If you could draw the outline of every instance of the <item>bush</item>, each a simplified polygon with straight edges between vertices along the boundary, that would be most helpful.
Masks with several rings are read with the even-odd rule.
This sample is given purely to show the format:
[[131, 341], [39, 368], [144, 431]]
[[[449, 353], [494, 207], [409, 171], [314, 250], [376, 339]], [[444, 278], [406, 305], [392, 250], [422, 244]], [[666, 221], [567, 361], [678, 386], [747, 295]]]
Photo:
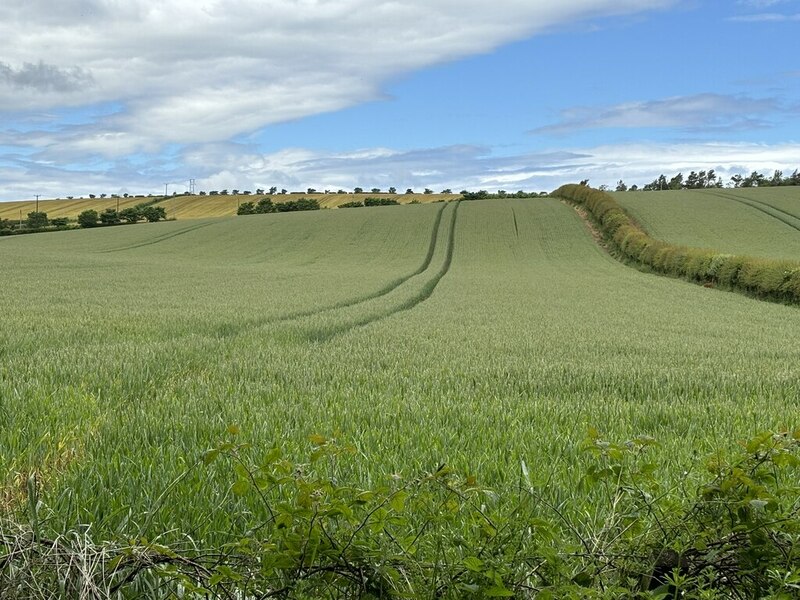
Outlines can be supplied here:
[[166, 211], [164, 207], [156, 206], [148, 206], [140, 208], [140, 212], [143, 217], [149, 222], [156, 222], [163, 219], [166, 219]]
[[276, 212], [291, 212], [298, 211], [319, 210], [320, 206], [318, 200], [305, 198], [301, 198], [299, 199], [275, 204]]
[[34, 212], [36, 211], [28, 213], [26, 222], [26, 226], [30, 229], [42, 229], [48, 226], [49, 221], [46, 212]]
[[237, 211], [237, 215], [250, 215], [255, 214], [255, 206], [253, 202], [242, 202], [238, 207]]
[[98, 225], [99, 216], [96, 210], [89, 209], [84, 211], [80, 213], [77, 219], [79, 226], [83, 228], [87, 228], [94, 227]]
[[374, 197], [367, 197], [364, 201], [364, 206], [368, 207], [375, 206], [379, 206], [398, 205], [399, 203], [397, 200], [393, 199]]
[[273, 213], [277, 211], [277, 210], [271, 199], [271, 198], [266, 197], [259, 200], [255, 207], [254, 212], [256, 214], [264, 214]]
[[143, 217], [138, 207], [130, 207], [122, 210], [119, 214], [120, 219], [126, 221], [130, 223], [136, 223]]
[[352, 202], [347, 202], [339, 205], [338, 208], [354, 208], [365, 207], [364, 203], [357, 201], [350, 201]]
[[117, 209], [109, 208], [100, 213], [100, 220], [103, 225], [116, 225], [120, 223], [120, 218], [119, 213], [115, 210]]

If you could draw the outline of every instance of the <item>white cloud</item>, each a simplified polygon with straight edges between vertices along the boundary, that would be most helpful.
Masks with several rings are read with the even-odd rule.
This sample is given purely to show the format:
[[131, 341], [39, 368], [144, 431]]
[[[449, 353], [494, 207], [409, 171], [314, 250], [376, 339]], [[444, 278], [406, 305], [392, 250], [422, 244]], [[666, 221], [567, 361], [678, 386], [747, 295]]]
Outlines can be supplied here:
[[800, 13], [789, 14], [775, 13], [758, 13], [756, 14], [743, 15], [735, 16], [730, 18], [731, 21], [740, 22], [791, 22], [800, 21]]
[[776, 99], [756, 99], [745, 97], [706, 93], [689, 96], [674, 97], [661, 100], [632, 102], [606, 107], [575, 107], [564, 110], [558, 123], [536, 129], [532, 133], [562, 134], [584, 129], [611, 128], [674, 128], [686, 130], [702, 129], [707, 132], [710, 128], [723, 129], [752, 129], [768, 125], [760, 116], [778, 114], [786, 110]]
[[[670, 144], [650, 143], [610, 145], [495, 157], [487, 148], [472, 146], [454, 146], [407, 151], [373, 148], [355, 152], [317, 152], [306, 149], [287, 149], [266, 155], [237, 144], [204, 144], [177, 158], [180, 162], [190, 164], [198, 175], [198, 190], [277, 188], [301, 190], [311, 187], [321, 190], [352, 189], [356, 186], [422, 190], [425, 186], [438, 191], [445, 188], [460, 189], [551, 190], [564, 183], [588, 179], [595, 185], [612, 184], [620, 179], [641, 185], [650, 182], [659, 175], [713, 169], [726, 181], [733, 173], [749, 173], [755, 170], [770, 175], [776, 168], [789, 173], [800, 167], [800, 143], [765, 144], [715, 142]], [[80, 173], [18, 158], [9, 169], [0, 164], [0, 178], [8, 181], [0, 192], [0, 200], [26, 199], [38, 194], [49, 196], [83, 195], [129, 191], [133, 193], [161, 193], [164, 180], [174, 182], [169, 191], [183, 192], [184, 185], [173, 171], [157, 162], [145, 165], [118, 164], [113, 178], [105, 168]], [[125, 190], [118, 182], [126, 181]]]
[[381, 97], [381, 85], [391, 78], [416, 69], [486, 51], [563, 23], [594, 16], [631, 13], [671, 5], [676, 0], [567, 0], [557, 3], [546, 0], [403, 0], [210, 0], [206, 3], [186, 0], [60, 0], [7, 0], [0, 5], [0, 36], [5, 50], [0, 68], [0, 113], [106, 103], [119, 104], [121, 112], [70, 130], [63, 141], [65, 152], [95, 151], [114, 156], [162, 144], [219, 141], [278, 122], [338, 109]]

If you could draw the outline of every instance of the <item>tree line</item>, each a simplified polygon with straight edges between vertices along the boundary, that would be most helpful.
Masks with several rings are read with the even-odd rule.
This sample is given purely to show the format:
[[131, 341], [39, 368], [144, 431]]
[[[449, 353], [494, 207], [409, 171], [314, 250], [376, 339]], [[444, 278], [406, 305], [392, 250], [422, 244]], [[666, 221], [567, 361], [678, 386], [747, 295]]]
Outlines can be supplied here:
[[82, 211], [74, 222], [67, 217], [61, 217], [49, 218], [46, 212], [38, 211], [29, 212], [25, 220], [18, 220], [0, 219], [0, 236], [35, 233], [73, 229], [136, 223], [141, 221], [156, 222], [167, 218], [165, 208], [149, 205], [145, 203], [118, 211], [113, 208], [109, 208], [99, 213], [92, 209]]
[[289, 212], [315, 210], [319, 210], [321, 207], [316, 199], [303, 198], [282, 202], [273, 203], [271, 198], [268, 197], [260, 199], [257, 203], [251, 202], [244, 202], [240, 204], [237, 210], [237, 215], [268, 214], [268, 213]]
[[[735, 174], [729, 178], [727, 186], [721, 177], [716, 174], [714, 168], [707, 171], [691, 172], [685, 178], [681, 171], [669, 179], [663, 174], [641, 188], [636, 185], [627, 186], [621, 178], [616, 185], [615, 191], [619, 192], [632, 191], [649, 191], [720, 188], [726, 187], [739, 188], [793, 186], [800, 186], [800, 170], [796, 169], [791, 175], [786, 175], [780, 170], [775, 170], [771, 177], [755, 171], [746, 176]], [[601, 191], [609, 191], [609, 186], [600, 186]]]
[[133, 224], [145, 220], [148, 222], [156, 222], [167, 218], [166, 211], [163, 207], [146, 204], [140, 204], [133, 207], [129, 207], [118, 211], [113, 208], [109, 208], [99, 213], [93, 209], [89, 209], [80, 213], [77, 219], [78, 225], [83, 228], [88, 228], [102, 226], [110, 226], [119, 225], [124, 223]]

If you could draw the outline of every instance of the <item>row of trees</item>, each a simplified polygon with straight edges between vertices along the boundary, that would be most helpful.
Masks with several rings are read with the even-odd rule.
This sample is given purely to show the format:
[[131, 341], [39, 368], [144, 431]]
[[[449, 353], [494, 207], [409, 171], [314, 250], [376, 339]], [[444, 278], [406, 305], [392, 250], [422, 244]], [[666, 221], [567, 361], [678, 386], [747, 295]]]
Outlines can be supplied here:
[[315, 210], [320, 210], [319, 202], [315, 199], [303, 198], [282, 202], [273, 203], [271, 198], [265, 197], [260, 200], [256, 203], [250, 202], [244, 202], [240, 204], [237, 210], [237, 215], [268, 214], [268, 213], [287, 212]]
[[34, 211], [27, 214], [27, 218], [21, 221], [17, 220], [0, 219], [0, 235], [12, 235], [22, 233], [33, 233], [45, 231], [60, 230], [69, 228], [69, 219], [66, 217], [48, 218], [47, 213], [39, 211]]
[[[648, 191], [721, 188], [725, 187], [723, 179], [716, 174], [714, 169], [698, 172], [692, 171], [685, 177], [681, 172], [668, 179], [664, 174], [640, 188], [636, 185], [628, 186], [620, 179], [615, 188], [617, 192], [632, 191]], [[738, 188], [788, 186], [800, 186], [800, 170], [796, 170], [790, 175], [784, 176], [783, 171], [777, 170], [769, 177], [756, 171], [747, 176], [736, 174], [730, 177], [727, 187]], [[600, 186], [600, 190], [607, 190], [609, 186]]]
[[367, 197], [363, 202], [357, 201], [349, 202], [339, 205], [339, 208], [354, 208], [365, 207], [380, 206], [399, 205], [398, 200], [387, 198]]
[[151, 222], [155, 222], [167, 219], [164, 207], [141, 204], [134, 207], [130, 207], [119, 211], [113, 208], [109, 208], [99, 213], [91, 208], [80, 213], [77, 220], [80, 227], [87, 228], [102, 226], [111, 226], [126, 223], [132, 224], [144, 220]]

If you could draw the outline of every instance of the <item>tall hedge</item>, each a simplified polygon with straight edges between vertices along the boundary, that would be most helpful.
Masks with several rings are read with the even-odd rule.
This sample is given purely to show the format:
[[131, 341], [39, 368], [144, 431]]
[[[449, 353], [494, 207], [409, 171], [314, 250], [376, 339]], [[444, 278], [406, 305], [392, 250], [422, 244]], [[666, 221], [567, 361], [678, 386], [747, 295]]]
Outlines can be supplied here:
[[721, 253], [713, 250], [674, 245], [651, 237], [641, 228], [609, 194], [583, 185], [567, 184], [554, 191], [552, 195], [582, 206], [589, 212], [600, 229], [612, 252], [633, 263], [645, 266], [659, 273], [744, 292], [763, 299], [800, 304], [800, 262], [759, 258]]

